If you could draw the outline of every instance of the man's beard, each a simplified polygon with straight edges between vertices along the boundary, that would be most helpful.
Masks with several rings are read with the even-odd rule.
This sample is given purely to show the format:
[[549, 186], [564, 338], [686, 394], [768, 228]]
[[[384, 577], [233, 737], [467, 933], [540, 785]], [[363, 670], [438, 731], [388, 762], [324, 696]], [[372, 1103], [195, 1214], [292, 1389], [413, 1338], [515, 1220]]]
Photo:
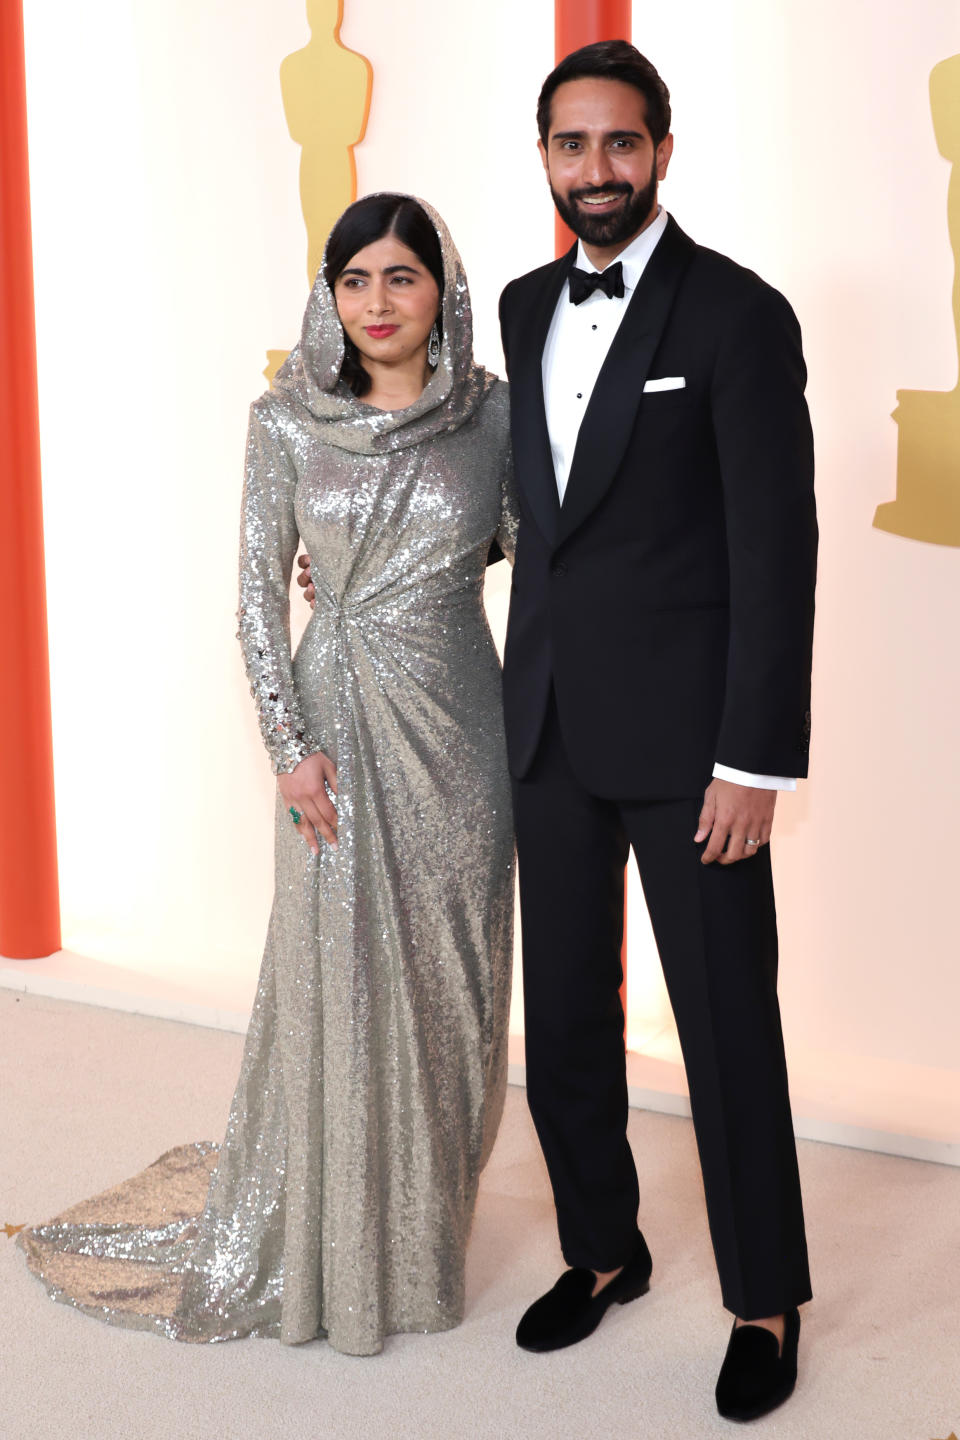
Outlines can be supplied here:
[[[576, 236], [588, 244], [605, 247], [625, 243], [641, 230], [655, 204], [657, 188], [656, 164], [654, 164], [649, 181], [641, 190], [636, 190], [625, 181], [600, 187], [587, 187], [572, 191], [564, 198], [551, 185], [551, 193], [557, 209], [563, 221]], [[608, 215], [591, 215], [589, 210], [576, 205], [577, 198], [601, 194], [625, 194], [628, 198], [624, 208]]]

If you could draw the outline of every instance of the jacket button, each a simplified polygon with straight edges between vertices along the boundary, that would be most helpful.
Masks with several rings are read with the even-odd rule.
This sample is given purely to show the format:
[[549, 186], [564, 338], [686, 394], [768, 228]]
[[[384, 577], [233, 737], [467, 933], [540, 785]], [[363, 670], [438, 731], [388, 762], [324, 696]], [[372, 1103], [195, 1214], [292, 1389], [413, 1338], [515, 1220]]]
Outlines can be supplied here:
[[562, 561], [555, 561], [552, 565], [551, 572], [554, 577], [561, 577], [567, 574], [567, 565]]

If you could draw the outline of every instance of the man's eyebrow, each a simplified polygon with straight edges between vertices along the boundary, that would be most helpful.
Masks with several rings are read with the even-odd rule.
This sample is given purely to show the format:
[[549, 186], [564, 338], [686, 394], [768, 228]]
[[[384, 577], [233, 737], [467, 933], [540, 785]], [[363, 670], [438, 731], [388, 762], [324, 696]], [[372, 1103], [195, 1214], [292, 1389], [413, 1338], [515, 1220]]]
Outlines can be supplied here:
[[[605, 132], [602, 138], [606, 140], [629, 138], [641, 140], [645, 138], [644, 133], [631, 130], [614, 130], [616, 131]], [[563, 141], [573, 139], [583, 139], [588, 132], [572, 130], [563, 132], [554, 132], [550, 137], [550, 141]]]

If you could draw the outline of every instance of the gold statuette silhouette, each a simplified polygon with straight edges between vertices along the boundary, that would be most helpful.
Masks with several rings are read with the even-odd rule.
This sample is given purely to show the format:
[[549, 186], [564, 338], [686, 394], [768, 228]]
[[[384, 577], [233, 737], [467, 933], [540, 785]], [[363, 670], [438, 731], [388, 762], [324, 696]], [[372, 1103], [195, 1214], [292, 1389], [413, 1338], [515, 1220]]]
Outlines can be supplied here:
[[[893, 414], [898, 426], [897, 499], [877, 507], [873, 523], [876, 528], [912, 539], [960, 547], [960, 365], [957, 386], [950, 392], [898, 390], [898, 404]], [[952, 163], [947, 202], [949, 235], [956, 262], [952, 298], [954, 319], [960, 356], [960, 54], [939, 62], [930, 75], [930, 96], [935, 134], [940, 153]]]
[[[300, 170], [300, 197], [307, 233], [307, 281], [312, 287], [330, 229], [341, 212], [356, 198], [357, 185], [354, 147], [362, 141], [368, 118], [372, 84], [372, 68], [366, 58], [345, 48], [339, 39], [343, 16], [343, 0], [307, 0], [307, 19], [312, 33], [308, 45], [284, 58], [280, 68], [280, 83], [287, 125], [292, 139], [302, 147]], [[289, 352], [270, 350], [265, 375], [270, 382]]]

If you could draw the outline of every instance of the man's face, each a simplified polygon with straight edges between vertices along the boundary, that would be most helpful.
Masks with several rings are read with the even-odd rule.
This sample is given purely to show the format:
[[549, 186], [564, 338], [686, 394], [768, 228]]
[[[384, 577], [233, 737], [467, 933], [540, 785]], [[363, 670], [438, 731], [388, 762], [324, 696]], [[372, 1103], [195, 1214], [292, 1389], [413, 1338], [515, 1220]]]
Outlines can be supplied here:
[[620, 81], [586, 77], [560, 85], [552, 97], [550, 126], [547, 145], [539, 145], [551, 192], [560, 215], [573, 232], [587, 244], [599, 248], [624, 245], [638, 233], [655, 214], [658, 182], [665, 177], [672, 152], [672, 135], [655, 146], [647, 125], [645, 99], [635, 87]]

